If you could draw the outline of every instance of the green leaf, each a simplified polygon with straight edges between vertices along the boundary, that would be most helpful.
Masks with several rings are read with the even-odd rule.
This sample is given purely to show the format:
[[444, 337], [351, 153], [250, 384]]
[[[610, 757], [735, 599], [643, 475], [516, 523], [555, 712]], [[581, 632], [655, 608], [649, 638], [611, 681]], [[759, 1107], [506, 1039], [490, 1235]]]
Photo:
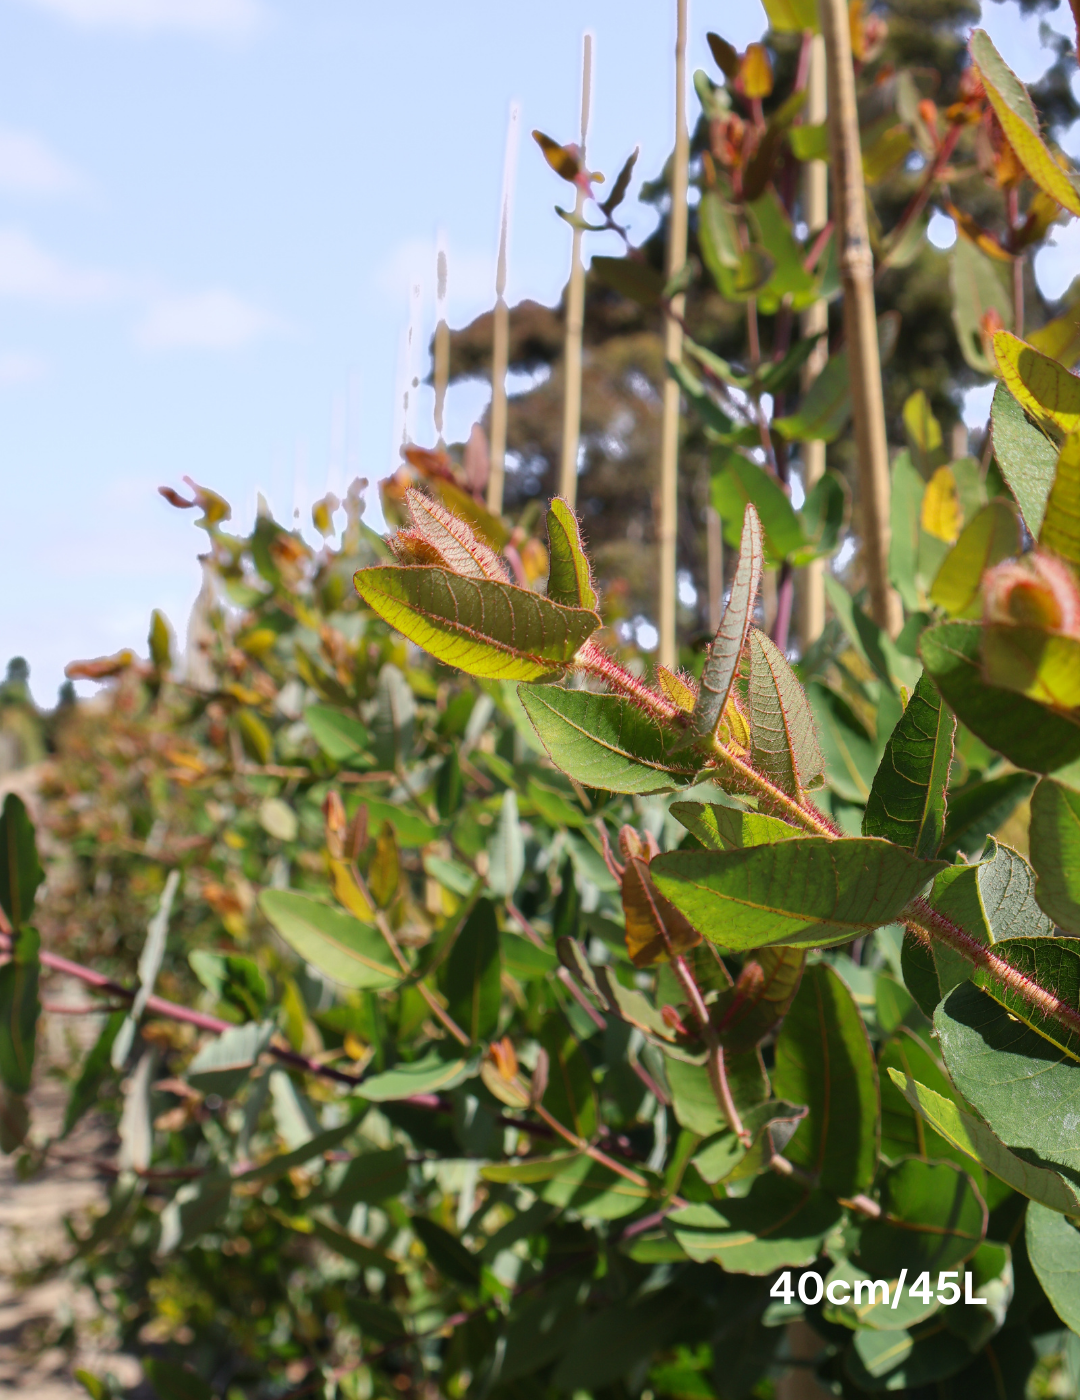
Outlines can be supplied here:
[[0, 1082], [14, 1095], [26, 1095], [30, 1090], [35, 1056], [37, 1024], [41, 1008], [38, 997], [40, 935], [31, 927], [23, 924], [14, 936], [10, 959], [0, 969]]
[[760, 813], [714, 804], [677, 802], [670, 805], [669, 812], [708, 849], [716, 850], [740, 849], [804, 836], [802, 831], [777, 818]]
[[947, 1331], [936, 1315], [909, 1330], [890, 1331], [867, 1328], [858, 1330], [844, 1357], [844, 1372], [862, 1391], [888, 1390], [909, 1394], [960, 1371], [970, 1359], [971, 1354], [965, 1342]]
[[12, 792], [5, 796], [0, 823], [0, 902], [12, 926], [17, 929], [30, 917], [37, 888], [45, 878], [37, 856], [34, 828], [22, 799]]
[[499, 934], [494, 907], [488, 899], [480, 899], [476, 904], [457, 939], [447, 961], [444, 988], [448, 1001], [449, 1014], [474, 1042], [488, 1040], [494, 1035], [498, 1023], [501, 1000], [501, 963]]
[[1020, 554], [1020, 530], [1015, 505], [999, 498], [990, 502], [966, 524], [953, 548], [946, 556], [930, 588], [930, 600], [952, 616], [977, 616], [981, 610], [980, 590], [984, 571], [1007, 558]]
[[234, 1177], [235, 1181], [268, 1183], [280, 1179], [295, 1168], [311, 1162], [337, 1147], [356, 1130], [365, 1114], [365, 1108], [348, 1120], [335, 1127], [305, 1138], [301, 1144], [289, 1151], [277, 1154]]
[[697, 225], [698, 243], [704, 263], [724, 299], [737, 302], [747, 300], [766, 284], [773, 272], [773, 261], [762, 249], [755, 246], [744, 250], [733, 212], [715, 190], [705, 190], [699, 203]]
[[871, 838], [834, 839], [811, 838], [724, 852], [677, 851], [654, 858], [649, 870], [660, 892], [708, 939], [729, 952], [772, 945], [819, 947], [843, 942], [896, 920], [902, 910], [943, 865], [937, 862], [923, 861], [888, 843]]
[[1014, 324], [1013, 308], [1009, 270], [1004, 264], [986, 255], [969, 238], [958, 236], [951, 257], [951, 277], [953, 297], [953, 321], [963, 358], [971, 368], [981, 375], [992, 376], [996, 371], [996, 365], [984, 342], [982, 318], [989, 312], [997, 313], [1003, 326], [1011, 330]]
[[923, 605], [918, 566], [921, 504], [926, 484], [908, 451], [898, 453], [893, 463], [890, 503], [891, 536], [889, 558], [889, 580], [899, 592], [907, 612], [917, 612]]
[[883, 837], [927, 859], [936, 855], [944, 833], [949, 776], [952, 760], [955, 719], [928, 678], [924, 673], [886, 745], [865, 810], [862, 829], [865, 836]]
[[991, 427], [994, 455], [1006, 483], [1017, 502], [1028, 529], [1035, 538], [1039, 536], [1054, 475], [1058, 451], [1056, 444], [1027, 417], [1020, 403], [1002, 382], [995, 389], [991, 412]]
[[[1050, 989], [1072, 1009], [1080, 1008], [1080, 940], [1062, 936], [1013, 936], [999, 941], [994, 948], [1013, 967], [1039, 986]], [[1040, 1037], [1070, 1056], [1073, 1061], [1080, 1062], [1080, 1034], [1030, 1004], [1016, 992], [1000, 985], [983, 968], [976, 968], [972, 980], [1008, 1010], [1014, 1019], [1021, 1021], [1039, 1033]]]
[[522, 686], [517, 694], [548, 755], [559, 769], [585, 786], [609, 791], [643, 795], [685, 785], [695, 780], [700, 764], [689, 749], [675, 753], [683, 737], [679, 731], [663, 728], [628, 698], [549, 686], [530, 688]]
[[[846, 349], [830, 357], [825, 366], [805, 394], [796, 413], [774, 419], [771, 427], [787, 440], [834, 442], [846, 427], [851, 415], [850, 376]], [[888, 313], [878, 318], [879, 352], [883, 363], [890, 357], [898, 335], [898, 319]]]
[[400, 1063], [393, 1069], [364, 1079], [360, 1091], [365, 1099], [375, 1102], [387, 1102], [405, 1099], [418, 1094], [429, 1094], [453, 1087], [469, 1075], [469, 1062], [463, 1059], [445, 1058], [436, 1051], [430, 1051], [417, 1061]]
[[[665, 1070], [672, 1097], [673, 1110], [678, 1124], [705, 1139], [727, 1128], [727, 1120], [718, 1106], [707, 1068], [703, 1065], [695, 1065], [679, 1059], [672, 1058], [667, 1061]], [[755, 1048], [743, 1053], [726, 1057], [726, 1070], [732, 1097], [740, 1110], [764, 1101], [768, 1095], [768, 1084], [760, 1056]]]
[[789, 219], [774, 189], [764, 187], [762, 193], [755, 195], [753, 189], [756, 160], [762, 156], [763, 174], [766, 181], [771, 173], [766, 146], [778, 147], [783, 135], [805, 102], [804, 93], [796, 92], [772, 113], [755, 158], [744, 176], [744, 191], [747, 201], [746, 208], [758, 235], [757, 240], [774, 263], [773, 273], [757, 295], [759, 309], [767, 315], [774, 314], [786, 299], [796, 312], [804, 309], [820, 296], [818, 278], [804, 268], [804, 253], [796, 239]]
[[748, 695], [752, 764], [789, 795], [800, 802], [805, 791], [821, 786], [824, 775], [824, 760], [816, 735], [813, 717], [806, 694], [780, 649], [763, 633], [755, 628], [749, 634], [750, 675]]
[[411, 1227], [423, 1245], [429, 1261], [441, 1274], [466, 1288], [475, 1288], [480, 1280], [481, 1265], [479, 1260], [456, 1238], [435, 1222], [422, 1216], [416, 1215], [411, 1218]]
[[788, 1013], [801, 981], [805, 964], [805, 954], [799, 949], [777, 947], [760, 949], [744, 961], [736, 986], [719, 991], [713, 1006], [713, 1019], [725, 1050], [736, 1055], [761, 1043]]
[[525, 861], [524, 838], [518, 817], [517, 798], [515, 790], [509, 787], [503, 792], [499, 817], [489, 849], [489, 863], [488, 884], [493, 893], [509, 898], [513, 895], [524, 873]]
[[1061, 1320], [1075, 1333], [1080, 1333], [1080, 1230], [1075, 1223], [1059, 1213], [1034, 1202], [1028, 1207], [1025, 1233], [1029, 1259], [1043, 1289]]
[[159, 1400], [215, 1400], [211, 1387], [191, 1370], [167, 1361], [143, 1356], [141, 1363], [144, 1372]]
[[1080, 565], [1080, 434], [1067, 437], [1058, 456], [1053, 482], [1046, 505], [1046, 511], [1039, 537], [1039, 544], [1075, 566]]
[[950, 1098], [928, 1087], [896, 1069], [890, 1068], [888, 1077], [922, 1118], [945, 1140], [974, 1162], [1021, 1194], [1056, 1212], [1076, 1215], [1080, 1210], [1080, 1190], [1057, 1172], [1028, 1162], [1006, 1147], [985, 1124], [963, 1110]]
[[983, 850], [988, 834], [1002, 827], [1018, 804], [1029, 795], [1035, 780], [1030, 773], [1010, 772], [993, 779], [950, 793], [941, 853], [942, 858], [953, 859], [959, 851], [968, 856], [977, 855]]
[[922, 1272], [954, 1268], [973, 1255], [986, 1233], [987, 1208], [969, 1175], [952, 1163], [906, 1160], [888, 1169], [883, 1178], [880, 1191], [881, 1217], [862, 1224], [855, 1262], [872, 1276], [896, 1280], [904, 1268], [911, 1278]]
[[617, 1389], [611, 1384], [629, 1372], [640, 1370], [654, 1352], [661, 1350], [674, 1334], [686, 1328], [686, 1305], [676, 1292], [666, 1290], [658, 1294], [648, 1293], [631, 1301], [622, 1299], [583, 1320], [573, 1334], [570, 1346], [552, 1374], [552, 1386], [559, 1395], [591, 1394], [602, 1389]]
[[971, 35], [969, 48], [991, 105], [1016, 156], [1034, 182], [1056, 202], [1073, 214], [1080, 214], [1080, 196], [1066, 173], [1039, 135], [1037, 115], [1025, 88], [1003, 61], [986, 32], [977, 28]]
[[1033, 865], [1038, 878], [1036, 896], [1040, 905], [1055, 922], [1074, 933], [1080, 933], [1080, 792], [1045, 778], [1036, 786], [1031, 803], [1030, 845]]
[[644, 306], [650, 307], [655, 305], [663, 293], [665, 282], [664, 276], [649, 263], [637, 258], [594, 255], [590, 264], [591, 269], [604, 284], [621, 295]]
[[541, 1200], [560, 1209], [573, 1209], [588, 1217], [613, 1220], [635, 1212], [652, 1199], [652, 1189], [621, 1177], [583, 1153], [574, 1157], [561, 1159], [557, 1171], [550, 1176], [540, 1193]]
[[205, 1093], [215, 1093], [226, 1099], [235, 1095], [269, 1044], [275, 1028], [272, 1022], [250, 1022], [242, 1026], [231, 1028], [207, 1043], [197, 1054], [188, 1066], [187, 1078], [193, 1087]]
[[709, 1184], [739, 1181], [767, 1170], [774, 1155], [783, 1151], [806, 1111], [805, 1107], [770, 1098], [740, 1111], [744, 1132], [751, 1136], [748, 1147], [726, 1126], [703, 1143], [692, 1159], [694, 1166], [703, 1180]]
[[812, 557], [830, 556], [835, 550], [848, 515], [850, 493], [843, 478], [833, 470], [827, 470], [810, 488], [798, 516], [810, 548], [794, 557], [793, 564], [808, 563]]
[[805, 124], [791, 129], [789, 136], [792, 152], [798, 161], [805, 162], [815, 160], [826, 161], [829, 157], [828, 129], [826, 122], [812, 125]]
[[771, 28], [778, 33], [801, 33], [808, 31], [815, 33], [820, 32], [818, 10], [812, 0], [765, 0], [764, 6]]
[[356, 590], [371, 609], [404, 636], [442, 662], [475, 676], [517, 680], [537, 680], [562, 671], [601, 622], [597, 613], [586, 609], [566, 608], [528, 590], [504, 583], [460, 577], [440, 568], [375, 566], [358, 571], [355, 577]]
[[721, 721], [747, 637], [761, 581], [762, 567], [762, 531], [757, 512], [752, 504], [747, 504], [742, 515], [742, 533], [739, 558], [727, 606], [705, 662], [690, 724], [691, 732], [700, 739], [715, 735]]
[[93, 1400], [111, 1400], [112, 1393], [111, 1388], [102, 1380], [85, 1369], [76, 1369], [73, 1373], [73, 1377], [84, 1389]]
[[591, 1138], [598, 1124], [598, 1101], [589, 1060], [575, 1037], [559, 1014], [555, 1012], [544, 1024], [539, 1037], [541, 1045], [548, 1055], [548, 1082], [543, 1101], [544, 1107], [561, 1123], [586, 1140]]
[[863, 1021], [850, 991], [829, 964], [817, 963], [806, 968], [799, 991], [777, 1037], [773, 1077], [775, 1093], [782, 1099], [808, 1105], [809, 1112], [784, 1152], [789, 1161], [811, 1173], [820, 1188], [839, 1196], [850, 1196], [869, 1189], [877, 1167], [879, 1103], [876, 1066]]
[[373, 927], [309, 896], [292, 891], [264, 890], [259, 901], [260, 909], [278, 933], [298, 955], [332, 980], [346, 987], [372, 989], [391, 985], [401, 979], [401, 974], [381, 934]]
[[957, 986], [939, 1005], [933, 1019], [943, 1057], [953, 1083], [1003, 1144], [1036, 1165], [1062, 1169], [1072, 1182], [1080, 1181], [1080, 1147], [1075, 1128], [1077, 1106], [1080, 1101], [1080, 1069], [1076, 1060], [1016, 1019], [1001, 1005], [969, 981]]
[[[1015, 851], [991, 838], [984, 859], [973, 865], [950, 866], [937, 877], [931, 899], [936, 909], [985, 944], [991, 944], [1015, 935], [1043, 938], [1053, 935], [1053, 924], [1039, 907], [1036, 898], [1036, 878], [1034, 869]], [[935, 952], [940, 951], [942, 945], [935, 945]]]
[[189, 964], [202, 985], [219, 1001], [225, 1002], [239, 1010], [245, 1019], [259, 1019], [265, 1009], [268, 997], [266, 982], [253, 959], [236, 954], [218, 953], [197, 949], [188, 955]]
[[366, 752], [370, 739], [367, 730], [359, 720], [339, 709], [326, 705], [310, 705], [304, 711], [305, 723], [325, 755], [337, 763], [353, 762], [371, 766], [371, 755]]
[[1042, 354], [1020, 338], [1006, 331], [998, 331], [994, 337], [994, 349], [1001, 378], [1023, 409], [1044, 424], [1054, 426], [1066, 435], [1080, 432], [1080, 378], [1072, 374], [1056, 361]]
[[[725, 527], [725, 539], [734, 546], [733, 530], [738, 522], [744, 520], [744, 512], [752, 506], [760, 519], [758, 547], [758, 558], [762, 539], [772, 562], [778, 564], [788, 557], [807, 552], [808, 543], [800, 521], [786, 493], [773, 476], [739, 452], [717, 447], [712, 454], [711, 501]], [[745, 523], [743, 529], [743, 549], [746, 539]]]
[[825, 757], [827, 785], [845, 801], [862, 806], [868, 799], [878, 766], [878, 749], [844, 699], [823, 685], [814, 682], [807, 687], [820, 744]]
[[[376, 1205], [383, 1201], [403, 1195], [408, 1186], [408, 1174], [404, 1147], [396, 1146], [380, 1150], [363, 1152], [349, 1162], [340, 1178], [324, 1187], [324, 1194], [332, 1205], [337, 1216], [347, 1221], [354, 1206], [360, 1204]], [[297, 1151], [309, 1151], [318, 1146], [320, 1139], [313, 1139], [310, 1145]]]
[[84, 1113], [97, 1102], [101, 1085], [111, 1068], [111, 1054], [113, 1043], [127, 1015], [123, 1010], [117, 1010], [108, 1016], [95, 1043], [84, 1060], [79, 1076], [71, 1090], [66, 1107], [60, 1138], [66, 1138]]
[[438, 828], [426, 821], [417, 813], [409, 810], [400, 803], [393, 803], [365, 796], [362, 804], [368, 808], [368, 831], [376, 831], [385, 822], [389, 822], [394, 828], [399, 844], [404, 847], [417, 847], [426, 845], [439, 837]]
[[1077, 294], [1078, 290], [1075, 279], [1065, 296], [1066, 304], [1065, 311], [1045, 324], [1039, 330], [1026, 332], [1027, 341], [1041, 352], [1057, 360], [1067, 368], [1073, 368], [1080, 357], [1080, 298]]
[[959, 719], [981, 739], [1019, 767], [1046, 774], [1080, 757], [1080, 723], [1047, 708], [1014, 691], [988, 685], [983, 678], [980, 655], [982, 629], [976, 622], [948, 621], [923, 631], [919, 644], [923, 662], [942, 695]]
[[583, 546], [578, 519], [568, 504], [558, 496], [552, 500], [547, 517], [549, 556], [549, 571], [547, 596], [550, 601], [572, 608], [595, 610], [598, 602], [591, 575], [591, 568]]
[[217, 1164], [196, 1180], [182, 1185], [160, 1213], [160, 1231], [156, 1252], [163, 1257], [197, 1242], [204, 1234], [221, 1229], [230, 1204], [232, 1181], [228, 1168]]
[[910, 1156], [953, 1161], [971, 1171], [979, 1185], [982, 1179], [981, 1170], [973, 1165], [963, 1152], [958, 1151], [926, 1124], [902, 1094], [903, 1083], [916, 1079], [952, 1103], [957, 1097], [940, 1062], [923, 1040], [907, 1027], [903, 1027], [882, 1046], [878, 1061], [881, 1102], [881, 1154], [891, 1162]]
[[777, 1269], [810, 1266], [819, 1255], [824, 1239], [840, 1219], [841, 1209], [833, 1196], [824, 1190], [810, 1190], [789, 1179], [770, 1173], [757, 1177], [746, 1197], [726, 1199], [711, 1205], [691, 1204], [671, 1213], [667, 1221], [681, 1247], [696, 1262], [716, 1262], [728, 1273], [766, 1275]]
[[931, 1020], [942, 995], [933, 950], [909, 931], [905, 930], [902, 946], [901, 962], [904, 984], [925, 1016]]

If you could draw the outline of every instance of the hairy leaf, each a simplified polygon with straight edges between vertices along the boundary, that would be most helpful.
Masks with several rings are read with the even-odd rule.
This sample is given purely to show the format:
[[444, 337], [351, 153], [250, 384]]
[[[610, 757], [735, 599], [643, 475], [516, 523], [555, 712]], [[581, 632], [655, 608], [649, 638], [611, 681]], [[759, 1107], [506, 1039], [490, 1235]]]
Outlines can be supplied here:
[[889, 1068], [890, 1079], [921, 1117], [947, 1142], [953, 1145], [975, 1165], [979, 1165], [1021, 1194], [1057, 1212], [1074, 1215], [1080, 1212], [1080, 1187], [1065, 1180], [1060, 1173], [1028, 1162], [1006, 1147], [985, 1124], [964, 1111], [954, 1101], [895, 1069]]
[[1058, 452], [1056, 444], [1028, 419], [1020, 403], [1002, 382], [995, 389], [991, 412], [991, 427], [994, 455], [1005, 481], [1017, 502], [1030, 533], [1037, 539], [1041, 530], [1047, 501], [1053, 480]]
[[[1039, 987], [1050, 989], [1062, 1001], [1074, 1010], [1080, 1008], [1080, 939], [1061, 936], [1014, 936], [999, 940], [994, 950]], [[985, 990], [1017, 1020], [1024, 1022], [1048, 1042], [1070, 1056], [1073, 1061], [1080, 1065], [1080, 1034], [1037, 1007], [1033, 1006], [1016, 991], [999, 985], [987, 972], [980, 968], [973, 973], [973, 982]]]
[[854, 999], [836, 972], [824, 962], [806, 968], [797, 996], [783, 1023], [776, 1045], [774, 1092], [791, 1102], [808, 1104], [809, 1112], [786, 1149], [787, 1160], [811, 1173], [823, 1189], [845, 1197], [870, 1188], [877, 1167], [879, 1103], [876, 1067], [867, 1034]]
[[804, 791], [821, 786], [824, 775], [824, 759], [817, 739], [812, 712], [806, 694], [779, 648], [762, 632], [753, 628], [749, 635], [750, 677], [748, 694], [751, 736], [751, 755], [754, 766], [791, 797], [801, 801]]
[[601, 622], [594, 611], [564, 607], [528, 590], [492, 581], [462, 578], [441, 568], [376, 566], [357, 571], [355, 582], [360, 597], [386, 622], [442, 662], [475, 676], [514, 680], [537, 680], [562, 670]]
[[293, 950], [332, 980], [347, 987], [372, 989], [391, 985], [400, 979], [401, 974], [382, 936], [375, 928], [306, 895], [291, 891], [265, 890], [259, 900], [263, 914]]
[[941, 694], [960, 720], [979, 737], [1017, 766], [1031, 771], [1047, 773], [1080, 757], [1080, 721], [1049, 710], [1017, 692], [987, 684], [983, 677], [980, 655], [982, 628], [974, 622], [948, 621], [923, 631], [919, 644], [923, 662]]
[[470, 525], [442, 505], [414, 488], [406, 490], [406, 502], [415, 528], [391, 538], [390, 545], [403, 563], [431, 563], [447, 569], [460, 576], [509, 583], [510, 576], [505, 566], [491, 547], [475, 535]]
[[914, 852], [918, 857], [935, 857], [944, 833], [948, 785], [956, 720], [924, 673], [888, 741], [866, 806], [862, 827], [865, 836], [883, 837]]
[[861, 838], [838, 840], [814, 837], [726, 852], [678, 851], [653, 860], [651, 872], [659, 889], [708, 939], [731, 952], [773, 944], [808, 948], [840, 943], [895, 920], [905, 906], [942, 867], [940, 862], [922, 861], [881, 840]]
[[682, 738], [681, 732], [664, 728], [626, 697], [549, 686], [521, 687], [518, 692], [522, 704], [552, 762], [571, 778], [587, 786], [621, 793], [646, 794], [684, 785], [694, 780], [700, 765], [690, 750], [675, 752]]
[[556, 497], [552, 500], [547, 517], [549, 555], [548, 600], [568, 607], [593, 610], [597, 607], [597, 595], [592, 580], [590, 565], [581, 538], [580, 525], [574, 512], [562, 498]]
[[1020, 162], [1035, 183], [1069, 212], [1080, 215], [1080, 197], [1069, 178], [1039, 135], [1037, 117], [1026, 90], [1002, 59], [986, 32], [977, 28], [970, 38], [970, 52], [981, 77], [987, 96], [1011, 146]]
[[716, 735], [747, 638], [760, 585], [763, 565], [761, 524], [755, 506], [747, 504], [744, 512], [739, 560], [731, 589], [729, 600], [715, 638], [710, 646], [691, 720], [691, 732], [700, 738]]

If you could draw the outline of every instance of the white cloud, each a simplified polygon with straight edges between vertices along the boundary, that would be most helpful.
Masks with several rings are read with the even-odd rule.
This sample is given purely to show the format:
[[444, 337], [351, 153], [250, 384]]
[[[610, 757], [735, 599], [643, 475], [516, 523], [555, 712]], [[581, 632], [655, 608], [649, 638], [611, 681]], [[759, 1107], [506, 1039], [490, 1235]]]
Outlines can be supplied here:
[[28, 352], [8, 351], [0, 351], [0, 387], [18, 387], [35, 382], [43, 377], [46, 369], [45, 362], [38, 356]]
[[32, 4], [86, 28], [113, 28], [145, 32], [170, 30], [230, 37], [247, 35], [257, 26], [263, 14], [259, 0], [27, 0]]
[[281, 327], [277, 317], [225, 289], [212, 289], [187, 295], [164, 296], [152, 303], [145, 318], [136, 329], [136, 339], [142, 346], [152, 349], [188, 348], [222, 350], [238, 349]]
[[97, 270], [80, 268], [49, 253], [18, 228], [0, 228], [0, 297], [19, 299], [62, 305], [75, 305], [99, 302], [116, 294], [121, 284], [114, 275]]
[[49, 196], [65, 194], [77, 189], [82, 183], [79, 177], [47, 144], [34, 134], [7, 128], [0, 128], [0, 190], [11, 193]]

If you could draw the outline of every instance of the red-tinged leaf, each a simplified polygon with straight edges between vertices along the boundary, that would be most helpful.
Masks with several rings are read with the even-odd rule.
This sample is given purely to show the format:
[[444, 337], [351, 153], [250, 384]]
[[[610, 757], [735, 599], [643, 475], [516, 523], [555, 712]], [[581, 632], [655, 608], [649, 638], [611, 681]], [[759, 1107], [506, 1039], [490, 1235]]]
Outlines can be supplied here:
[[440, 661], [475, 676], [497, 679], [537, 680], [562, 671], [602, 620], [593, 611], [563, 607], [525, 589], [495, 581], [462, 578], [441, 568], [376, 566], [357, 571], [354, 580], [359, 595], [378, 616]]
[[754, 628], [750, 634], [750, 674], [749, 697], [752, 763], [787, 794], [801, 802], [804, 791], [820, 786], [824, 776], [824, 760], [817, 737], [813, 716], [806, 694], [781, 652], [765, 634]]
[[534, 130], [532, 134], [551, 168], [562, 178], [573, 183], [581, 172], [581, 161], [575, 150], [561, 145], [538, 130]]
[[745, 508], [740, 554], [729, 602], [704, 667], [699, 691], [691, 719], [691, 732], [699, 738], [712, 737], [719, 726], [747, 637], [760, 585], [763, 565], [763, 546], [760, 520], [752, 503]]
[[[414, 552], [412, 547], [418, 535], [427, 547], [416, 551], [428, 556], [433, 550], [436, 558], [422, 557], [415, 562], [436, 563], [463, 577], [492, 580], [503, 583], [511, 583], [510, 575], [493, 549], [478, 538], [468, 524], [422, 492], [411, 488], [406, 491], [406, 503], [414, 523], [414, 530], [400, 533], [408, 543], [402, 552], [408, 557]], [[393, 537], [390, 543], [398, 554], [402, 547]]]
[[547, 596], [549, 600], [564, 606], [576, 608], [596, 609], [598, 600], [592, 579], [590, 566], [582, 543], [579, 521], [570, 506], [562, 498], [556, 497], [551, 502], [547, 517], [549, 549], [549, 570]]
[[644, 842], [631, 827], [625, 825], [620, 833], [620, 848], [626, 863], [622, 879], [622, 902], [625, 918], [627, 951], [635, 967], [644, 968], [674, 953], [682, 952], [700, 942], [701, 936], [678, 910], [658, 893], [649, 875], [649, 863], [661, 851], [652, 833], [646, 833]]

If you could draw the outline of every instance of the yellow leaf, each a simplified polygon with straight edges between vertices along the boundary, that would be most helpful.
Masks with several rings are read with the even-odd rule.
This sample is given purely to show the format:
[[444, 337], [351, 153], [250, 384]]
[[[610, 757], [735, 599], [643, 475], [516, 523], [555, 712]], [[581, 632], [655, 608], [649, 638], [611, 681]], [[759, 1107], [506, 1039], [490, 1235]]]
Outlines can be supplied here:
[[1000, 374], [1006, 386], [1021, 404], [1033, 417], [1053, 424], [1067, 434], [1080, 433], [1080, 378], [1072, 374], [1060, 364], [1010, 332], [1000, 331], [993, 336], [993, 347]]
[[882, 180], [904, 160], [913, 148], [913, 141], [907, 126], [898, 123], [881, 133], [862, 154], [864, 179], [869, 185]]
[[1072, 368], [1080, 357], [1080, 297], [1074, 297], [1063, 313], [1039, 329], [1028, 333], [1028, 342], [1039, 351], [1068, 368]]
[[330, 859], [334, 896], [351, 913], [360, 920], [371, 923], [375, 912], [358, 885], [347, 861], [339, 859]]
[[662, 693], [673, 703], [686, 713], [692, 713], [695, 705], [695, 694], [680, 675], [661, 665], [657, 669], [657, 684]]
[[1031, 120], [1032, 109], [1026, 90], [1001, 58], [983, 31], [976, 31], [971, 42], [972, 56], [992, 107], [1015, 154], [1033, 181], [1064, 208], [1080, 216], [1080, 195], [1052, 152], [1045, 144]]
[[773, 89], [773, 75], [770, 61], [764, 45], [760, 43], [752, 43], [748, 47], [740, 63], [738, 83], [744, 95], [750, 99], [769, 97]]
[[984, 629], [983, 642], [984, 673], [988, 684], [1023, 694], [1032, 699], [1058, 709], [1071, 710], [1080, 707], [1080, 638], [1047, 633], [1025, 626], [990, 625]]
[[955, 543], [959, 536], [963, 523], [963, 514], [955, 477], [950, 467], [942, 466], [935, 471], [923, 495], [920, 524], [926, 533], [949, 544]]
[[400, 872], [399, 855], [393, 827], [389, 822], [384, 822], [376, 841], [375, 850], [368, 873], [368, 885], [379, 907], [384, 908], [388, 906], [397, 890]]
[[1080, 436], [1069, 436], [1063, 445], [1059, 455], [1039, 539], [1040, 545], [1076, 566], [1080, 566]]

